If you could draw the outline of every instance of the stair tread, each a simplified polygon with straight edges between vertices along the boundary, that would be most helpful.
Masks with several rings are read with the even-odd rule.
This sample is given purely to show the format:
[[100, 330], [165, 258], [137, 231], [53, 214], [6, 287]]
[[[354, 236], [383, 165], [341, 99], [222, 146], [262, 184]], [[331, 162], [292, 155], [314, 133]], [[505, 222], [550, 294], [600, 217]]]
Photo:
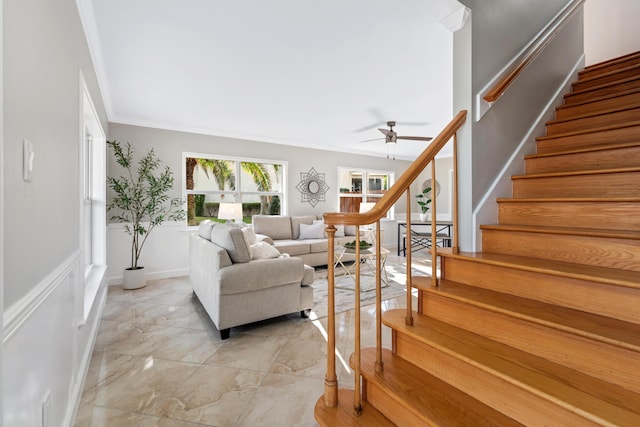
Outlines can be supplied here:
[[640, 240], [640, 231], [630, 230], [593, 229], [586, 228], [545, 226], [535, 225], [490, 224], [486, 224], [479, 227], [484, 230], [495, 230], [538, 233], [568, 235], [576, 235], [592, 237], [598, 237], [624, 239]]
[[581, 114], [573, 116], [569, 118], [563, 119], [555, 119], [547, 121], [544, 125], [551, 125], [570, 122], [578, 120], [582, 120], [611, 114], [620, 112], [640, 109], [640, 103], [635, 103], [628, 105], [615, 107], [607, 109], [603, 109], [596, 112], [586, 113]]
[[383, 323], [399, 332], [461, 360], [482, 370], [556, 403], [568, 409], [582, 414], [595, 421], [617, 425], [640, 425], [640, 414], [637, 403], [640, 399], [639, 395], [623, 388], [494, 341], [420, 314], [414, 314], [414, 321], [412, 327], [405, 324], [406, 311], [402, 308], [383, 312]]
[[572, 136], [582, 135], [623, 128], [631, 127], [640, 126], [640, 120], [636, 121], [629, 121], [629, 122], [603, 126], [586, 129], [578, 130], [569, 132], [565, 132], [552, 135], [547, 135], [536, 137], [536, 141], [552, 140]]
[[[405, 360], [392, 354], [390, 350], [382, 349], [383, 373], [375, 372], [376, 348], [364, 348], [361, 352], [361, 374], [370, 382], [374, 382], [393, 396], [394, 400], [404, 402], [406, 406], [411, 407], [412, 412], [425, 421], [425, 424], [443, 426], [450, 425], [499, 426], [521, 426], [521, 424], [499, 412]], [[353, 366], [354, 354], [350, 360]]]
[[[633, 64], [629, 65], [595, 75], [590, 77], [582, 78], [572, 83], [573, 86], [578, 85], [583, 83], [587, 83], [601, 78], [615, 75], [624, 72], [632, 70], [640, 70], [640, 64]], [[640, 71], [638, 74], [640, 75]]]
[[634, 88], [632, 89], [628, 89], [614, 94], [610, 94], [594, 97], [590, 99], [570, 104], [563, 104], [555, 108], [557, 110], [569, 109], [600, 101], [604, 101], [604, 100], [616, 98], [621, 96], [628, 95], [640, 92], [640, 88]]
[[606, 88], [613, 87], [617, 85], [629, 82], [640, 80], [640, 75], [636, 75], [638, 76], [633, 76], [621, 79], [611, 82], [602, 83], [602, 84], [583, 89], [575, 90], [565, 95], [565, 99], [570, 98], [574, 96], [579, 95], [598, 90]]
[[484, 252], [462, 252], [455, 254], [449, 249], [438, 249], [438, 255], [462, 259], [510, 268], [555, 275], [583, 280], [589, 280], [601, 283], [637, 289], [640, 289], [640, 273], [632, 271], [597, 266], [593, 266], [541, 259], [535, 258]]
[[418, 286], [419, 289], [449, 297], [501, 312], [536, 323], [568, 332], [591, 339], [635, 351], [640, 351], [640, 325], [622, 321], [577, 310], [517, 296], [449, 281], [444, 279], [439, 281], [439, 287], [428, 286]]
[[587, 66], [577, 74], [582, 74], [602, 68], [611, 65], [625, 62], [627, 60], [636, 58], [640, 56], [640, 51], [632, 52], [631, 53], [614, 58], [606, 60]]
[[598, 203], [635, 203], [640, 202], [640, 197], [597, 197], [575, 198], [563, 197], [565, 198], [500, 198], [496, 199], [498, 203], [565, 203], [591, 203], [589, 202]]
[[640, 141], [635, 142], [617, 143], [613, 143], [606, 145], [600, 145], [591, 147], [577, 148], [561, 151], [556, 151], [549, 153], [533, 154], [529, 154], [524, 156], [525, 160], [528, 159], [547, 158], [551, 157], [593, 152], [612, 150], [637, 147], [640, 147]]
[[635, 166], [633, 167], [628, 167], [609, 169], [595, 169], [574, 171], [562, 172], [551, 172], [531, 174], [519, 175], [515, 175], [511, 177], [512, 180], [519, 179], [531, 179], [553, 177], [573, 176], [617, 173], [640, 172], [640, 167]]
[[334, 407], [327, 407], [324, 403], [324, 396], [320, 397], [316, 404], [314, 413], [316, 420], [320, 425], [325, 426], [358, 427], [393, 427], [396, 426], [374, 407], [363, 401], [363, 409], [361, 415], [357, 416], [354, 413], [354, 409], [353, 405], [354, 399], [354, 390], [338, 389], [338, 406]]

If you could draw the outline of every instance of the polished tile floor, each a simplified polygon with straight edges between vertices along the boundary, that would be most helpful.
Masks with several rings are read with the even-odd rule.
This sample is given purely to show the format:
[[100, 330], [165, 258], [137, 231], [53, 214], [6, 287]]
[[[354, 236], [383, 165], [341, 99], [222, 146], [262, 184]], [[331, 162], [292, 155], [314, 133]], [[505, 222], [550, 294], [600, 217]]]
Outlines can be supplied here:
[[[229, 340], [221, 341], [218, 332], [191, 290], [187, 277], [150, 281], [144, 289], [127, 291], [118, 286], [110, 287], [75, 423], [75, 427], [130, 426], [192, 427], [201, 426], [316, 426], [313, 411], [317, 399], [322, 395], [326, 363], [326, 319], [301, 319], [298, 313], [233, 329]], [[343, 388], [353, 388], [353, 374], [344, 364], [353, 350], [354, 310], [339, 314], [336, 319], [339, 385]], [[375, 346], [375, 306], [366, 306], [361, 308], [362, 346]], [[404, 297], [383, 302], [383, 309], [405, 307]], [[390, 347], [390, 330], [383, 326], [383, 344]]]

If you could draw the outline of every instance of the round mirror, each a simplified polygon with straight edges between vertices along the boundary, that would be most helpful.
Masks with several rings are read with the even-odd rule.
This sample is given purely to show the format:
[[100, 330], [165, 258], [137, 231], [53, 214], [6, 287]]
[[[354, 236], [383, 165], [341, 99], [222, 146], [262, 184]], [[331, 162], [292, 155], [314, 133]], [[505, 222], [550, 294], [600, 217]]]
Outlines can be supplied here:
[[315, 194], [320, 190], [320, 186], [318, 182], [314, 180], [310, 181], [308, 183], [307, 189], [310, 194]]
[[[432, 188], [432, 191], [428, 192], [426, 195], [427, 197], [432, 198], [433, 191], [432, 180], [428, 179], [423, 182], [421, 187], [420, 189], [421, 193], [424, 189], [428, 188]], [[436, 179], [435, 192], [435, 196], [439, 195], [440, 191], [440, 185], [438, 181]]]

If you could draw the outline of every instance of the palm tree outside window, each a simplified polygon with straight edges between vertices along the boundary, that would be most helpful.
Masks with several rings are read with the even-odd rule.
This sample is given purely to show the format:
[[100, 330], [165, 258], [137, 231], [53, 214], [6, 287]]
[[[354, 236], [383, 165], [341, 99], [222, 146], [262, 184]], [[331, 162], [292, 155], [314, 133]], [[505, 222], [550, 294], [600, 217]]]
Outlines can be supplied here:
[[285, 202], [285, 176], [286, 162], [280, 161], [225, 157], [192, 153], [184, 153], [183, 157], [185, 168], [185, 192], [187, 200], [188, 225], [194, 226], [204, 219], [210, 219], [217, 220], [218, 205], [222, 202], [240, 202], [243, 206], [243, 222], [251, 222], [252, 215], [261, 214], [284, 214], [283, 209]]

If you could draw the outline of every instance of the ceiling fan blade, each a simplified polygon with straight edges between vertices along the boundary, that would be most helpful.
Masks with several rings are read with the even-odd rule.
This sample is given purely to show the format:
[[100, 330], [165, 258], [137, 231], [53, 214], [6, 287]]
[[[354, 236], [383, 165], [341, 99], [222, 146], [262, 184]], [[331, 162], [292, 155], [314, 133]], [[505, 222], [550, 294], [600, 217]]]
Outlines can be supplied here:
[[386, 138], [377, 138], [373, 139], [365, 140], [361, 141], [357, 141], [360, 143], [376, 141], [384, 140]]
[[423, 141], [430, 141], [434, 138], [430, 137], [410, 136], [397, 136], [396, 139], [412, 140]]
[[388, 136], [392, 134], [394, 132], [387, 129], [378, 128], [378, 129], [383, 135]]

